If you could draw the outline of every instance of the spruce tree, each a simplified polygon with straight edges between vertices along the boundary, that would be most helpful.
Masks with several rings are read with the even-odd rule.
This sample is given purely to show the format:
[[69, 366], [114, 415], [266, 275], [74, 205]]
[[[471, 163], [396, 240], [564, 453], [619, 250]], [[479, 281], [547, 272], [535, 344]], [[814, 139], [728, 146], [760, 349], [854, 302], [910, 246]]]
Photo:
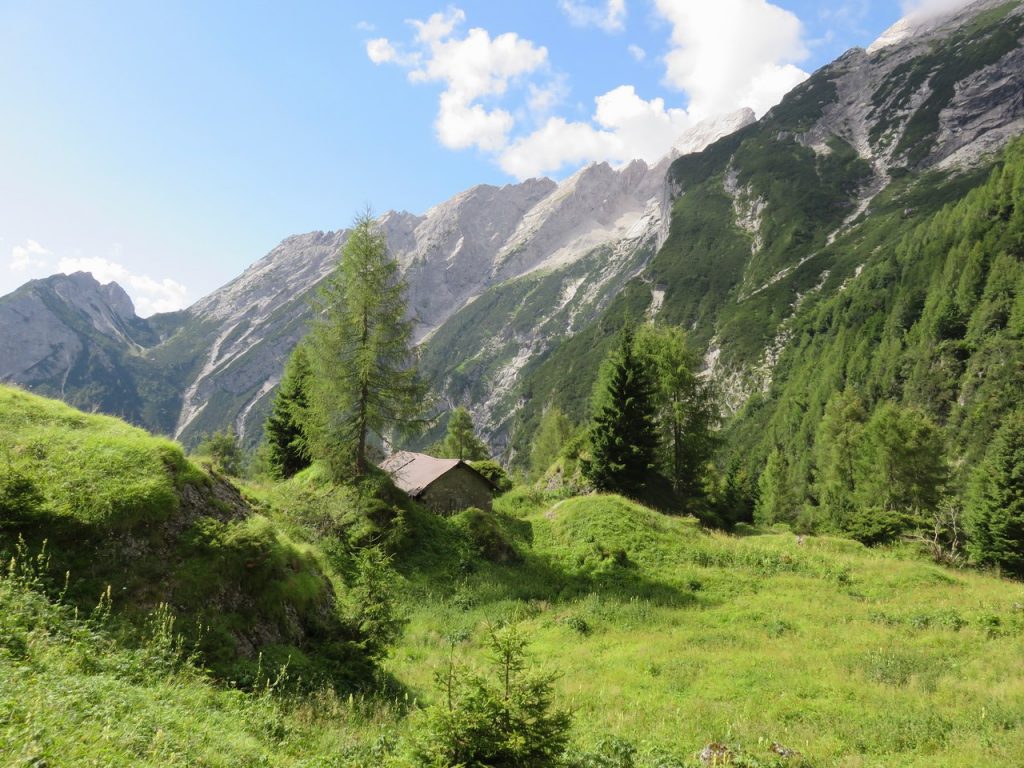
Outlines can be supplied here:
[[476, 436], [472, 417], [467, 409], [460, 406], [453, 410], [449, 419], [445, 438], [441, 444], [441, 452], [443, 456], [467, 461], [488, 459], [489, 455], [486, 445]]
[[326, 462], [336, 479], [365, 476], [369, 467], [367, 450], [373, 435], [384, 441], [390, 430], [413, 429], [423, 424], [427, 389], [417, 375], [412, 341], [413, 323], [406, 316], [405, 285], [398, 271], [398, 265], [387, 253], [386, 240], [368, 211], [358, 216], [343, 248], [337, 268], [325, 282], [315, 306], [315, 320], [310, 331], [308, 353], [311, 370], [308, 433], [311, 455]]
[[600, 490], [635, 496], [645, 489], [649, 475], [655, 470], [659, 443], [655, 413], [654, 389], [645, 366], [635, 355], [633, 333], [628, 329], [623, 332], [622, 339], [601, 406], [595, 416], [591, 431], [591, 458], [584, 463], [584, 471], [588, 479]]
[[301, 343], [294, 351], [287, 362], [270, 415], [267, 420], [265, 430], [269, 462], [274, 475], [280, 478], [289, 478], [308, 466], [311, 462], [304, 424], [307, 414], [310, 367], [305, 346]]
[[978, 563], [997, 566], [1006, 573], [1018, 577], [1024, 577], [1024, 411], [1016, 411], [1003, 423], [985, 457], [975, 472], [966, 510], [970, 553]]
[[687, 344], [686, 335], [681, 327], [649, 324], [640, 327], [635, 338], [636, 355], [648, 369], [654, 388], [658, 419], [662, 431], [665, 457], [662, 463], [675, 491], [692, 498], [702, 496], [707, 464], [713, 451], [716, 439], [714, 431], [720, 416], [711, 386], [694, 374], [695, 362]]

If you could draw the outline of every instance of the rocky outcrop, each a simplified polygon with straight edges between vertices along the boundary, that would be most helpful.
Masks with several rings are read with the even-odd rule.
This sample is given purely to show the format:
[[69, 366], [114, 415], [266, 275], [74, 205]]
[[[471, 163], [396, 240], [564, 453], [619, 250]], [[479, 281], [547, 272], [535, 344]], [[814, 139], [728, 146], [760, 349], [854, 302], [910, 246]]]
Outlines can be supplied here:
[[42, 280], [33, 280], [0, 300], [0, 382], [16, 383], [46, 395], [59, 397], [73, 404], [95, 408], [137, 420], [141, 419], [141, 402], [131, 370], [132, 360], [159, 340], [157, 334], [146, 321], [136, 317], [131, 299], [117, 283], [102, 285], [87, 273], [79, 272], [71, 275], [55, 275]]

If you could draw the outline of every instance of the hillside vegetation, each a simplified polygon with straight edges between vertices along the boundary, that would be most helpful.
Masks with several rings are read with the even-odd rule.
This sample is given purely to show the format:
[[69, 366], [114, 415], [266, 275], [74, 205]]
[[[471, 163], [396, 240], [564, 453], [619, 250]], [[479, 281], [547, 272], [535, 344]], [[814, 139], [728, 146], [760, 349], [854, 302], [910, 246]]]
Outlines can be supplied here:
[[[1024, 685], [1018, 659], [1024, 628], [1024, 586], [987, 575], [935, 566], [913, 548], [870, 549], [848, 540], [742, 528], [738, 535], [705, 532], [692, 518], [668, 517], [614, 495], [559, 498], [519, 487], [498, 499], [494, 513], [471, 510], [443, 519], [384, 493], [366, 514], [355, 511], [353, 490], [331, 484], [316, 466], [285, 483], [253, 485], [262, 516], [245, 501], [223, 519], [197, 512], [227, 506], [229, 487], [188, 462], [177, 447], [108, 418], [89, 415], [7, 388], [3, 395], [5, 496], [32, 501], [27, 514], [3, 513], [4, 572], [0, 582], [0, 753], [19, 764], [413, 766], [429, 709], [444, 699], [434, 680], [451, 662], [476, 668], [486, 663], [491, 627], [514, 623], [529, 639], [530, 665], [556, 672], [554, 703], [573, 712], [567, 766], [692, 766], [708, 746], [732, 752], [736, 765], [885, 766], [1013, 765], [1024, 759]], [[186, 625], [198, 615], [211, 624], [210, 636], [249, 637], [247, 621], [270, 633], [276, 609], [310, 628], [309, 585], [332, 584], [338, 596], [380, 593], [343, 574], [370, 542], [384, 542], [393, 554], [386, 578], [407, 628], [382, 664], [391, 681], [350, 697], [338, 680], [367, 679], [365, 657], [331, 655], [326, 649], [358, 635], [339, 600], [319, 603], [320, 630], [251, 662], [244, 692], [229, 682], [240, 679], [221, 644], [189, 636]], [[222, 602], [229, 590], [249, 595], [249, 609]], [[115, 481], [124, 504], [100, 503]], [[335, 673], [300, 683], [311, 669]], [[190, 513], [189, 488], [204, 499]], [[60, 483], [65, 467], [76, 485]]]
[[189, 463], [180, 446], [110, 417], [84, 414], [62, 404], [5, 386], [0, 391], [0, 549], [48, 554], [52, 580], [69, 573], [65, 601], [85, 611], [104, 601], [129, 619], [118, 629], [130, 636], [162, 604], [177, 617], [177, 630], [203, 654], [204, 661], [222, 677], [248, 684], [255, 679], [261, 664], [274, 668], [290, 659], [293, 673], [355, 685], [370, 666], [356, 616], [345, 615], [337, 598], [348, 589], [343, 579], [329, 568], [317, 547], [292, 541], [265, 516], [257, 513], [226, 480]]

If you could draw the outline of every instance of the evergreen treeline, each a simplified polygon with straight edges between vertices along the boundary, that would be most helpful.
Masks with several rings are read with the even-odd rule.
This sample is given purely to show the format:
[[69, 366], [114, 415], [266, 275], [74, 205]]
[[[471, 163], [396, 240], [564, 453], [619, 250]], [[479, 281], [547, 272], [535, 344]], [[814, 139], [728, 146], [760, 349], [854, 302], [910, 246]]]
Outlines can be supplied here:
[[[750, 477], [760, 476], [756, 489], [748, 483], [747, 498], [757, 497], [755, 519], [763, 523], [787, 522], [809, 530], [838, 530], [868, 541], [884, 541], [900, 535], [943, 527], [942, 538], [953, 539], [959, 516], [949, 511], [963, 506], [972, 484], [987, 484], [1001, 463], [1004, 478], [1011, 475], [1013, 434], [1000, 432], [1024, 397], [1024, 142], [1012, 143], [986, 183], [924, 220], [896, 242], [879, 245], [875, 254], [841, 290], [811, 301], [794, 319], [793, 340], [778, 363], [770, 392], [752, 398], [727, 431], [731, 452]], [[978, 560], [1012, 566], [1005, 556], [994, 554], [976, 525], [972, 551]], [[990, 487], [973, 498], [987, 497], [989, 510], [1001, 493]], [[1012, 516], [1011, 504], [995, 515]]]

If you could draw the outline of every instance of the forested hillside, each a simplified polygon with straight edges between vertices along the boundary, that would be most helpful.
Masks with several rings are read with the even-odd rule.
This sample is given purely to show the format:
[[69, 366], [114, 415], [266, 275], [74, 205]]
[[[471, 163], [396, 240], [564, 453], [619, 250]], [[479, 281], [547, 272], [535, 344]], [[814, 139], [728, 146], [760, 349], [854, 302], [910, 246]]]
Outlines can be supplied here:
[[[838, 502], [826, 500], [828, 489], [838, 482], [856, 496], [856, 472], [847, 477], [836, 463], [837, 442], [852, 440], [882, 406], [891, 402], [914, 413], [925, 428], [932, 421], [942, 433], [929, 449], [942, 451], [951, 471], [944, 477], [943, 455], [931, 457], [939, 467], [938, 485], [953, 494], [963, 493], [970, 471], [977, 465], [1002, 422], [1022, 403], [1024, 353], [1024, 143], [1014, 143], [983, 185], [931, 215], [921, 215], [919, 206], [910, 206], [888, 222], [877, 214], [860, 238], [839, 243], [858, 266], [831, 296], [810, 296], [788, 329], [792, 340], [779, 357], [770, 390], [753, 398], [730, 426], [729, 442], [755, 466], [775, 450], [779, 455], [777, 486], [790, 500], [775, 511], [785, 519]], [[870, 457], [851, 455], [853, 464]], [[756, 459], [748, 453], [755, 444]]]

